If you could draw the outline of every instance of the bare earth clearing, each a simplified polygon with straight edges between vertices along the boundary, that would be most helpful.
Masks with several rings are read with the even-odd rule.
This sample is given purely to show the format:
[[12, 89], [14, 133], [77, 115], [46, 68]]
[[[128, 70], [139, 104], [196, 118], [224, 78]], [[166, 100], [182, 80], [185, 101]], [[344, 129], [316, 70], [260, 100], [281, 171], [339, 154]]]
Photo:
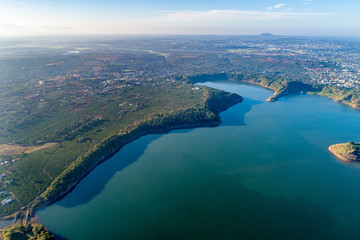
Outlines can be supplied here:
[[4, 155], [9, 156], [24, 153], [29, 153], [44, 149], [57, 145], [59, 143], [48, 143], [41, 145], [30, 146], [26, 146], [7, 144], [0, 144], [0, 155]]

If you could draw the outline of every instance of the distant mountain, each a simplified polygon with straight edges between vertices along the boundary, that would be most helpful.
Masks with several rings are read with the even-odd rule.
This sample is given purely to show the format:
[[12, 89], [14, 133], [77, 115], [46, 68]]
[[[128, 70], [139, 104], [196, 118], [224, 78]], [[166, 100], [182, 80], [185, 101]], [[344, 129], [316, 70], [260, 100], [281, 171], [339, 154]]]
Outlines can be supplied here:
[[263, 37], [271, 37], [276, 36], [270, 33], [261, 33], [260, 36]]

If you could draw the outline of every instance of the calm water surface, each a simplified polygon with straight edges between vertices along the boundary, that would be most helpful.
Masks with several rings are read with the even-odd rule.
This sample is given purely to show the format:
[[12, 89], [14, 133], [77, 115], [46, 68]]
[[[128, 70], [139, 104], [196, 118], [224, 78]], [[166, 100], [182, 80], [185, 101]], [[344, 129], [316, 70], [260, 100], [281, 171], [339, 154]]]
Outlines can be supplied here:
[[100, 165], [83, 180], [73, 191], [60, 201], [38, 212], [39, 220], [55, 233], [70, 239], [242, 239], [360, 239], [359, 225], [360, 221], [360, 165], [343, 163], [336, 159], [328, 152], [327, 147], [335, 143], [360, 140], [360, 111], [335, 103], [325, 97], [302, 95], [285, 97], [274, 103], [264, 102], [273, 92], [256, 86], [230, 82], [211, 82], [204, 85], [240, 94], [244, 97], [244, 101], [221, 114], [222, 124], [215, 128], [199, 128], [191, 130], [179, 130], [166, 134], [145, 136], [127, 145], [110, 159]]

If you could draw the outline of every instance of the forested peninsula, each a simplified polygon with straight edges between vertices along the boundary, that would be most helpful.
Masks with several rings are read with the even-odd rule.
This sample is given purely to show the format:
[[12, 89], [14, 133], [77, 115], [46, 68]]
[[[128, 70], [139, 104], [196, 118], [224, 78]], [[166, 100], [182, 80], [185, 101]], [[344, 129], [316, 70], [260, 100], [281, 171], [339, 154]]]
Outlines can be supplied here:
[[[191, 128], [201, 126], [217, 126], [221, 121], [219, 116], [220, 112], [235, 104], [239, 103], [243, 100], [241, 96], [219, 90], [187, 84], [179, 84], [170, 86], [163, 86], [161, 89], [137, 86], [130, 91], [120, 96], [116, 95], [108, 95], [107, 98], [91, 99], [93, 104], [87, 104], [90, 100], [81, 105], [82, 111], [73, 111], [65, 118], [55, 118], [62, 121], [44, 136], [34, 129], [43, 127], [48, 123], [49, 119], [42, 119], [31, 126], [34, 130], [32, 135], [26, 135], [25, 129], [21, 128], [16, 129], [18, 134], [18, 144], [23, 146], [25, 142], [30, 145], [42, 144], [39, 140], [43, 137], [43, 141], [57, 143], [46, 147], [39, 147], [37, 151], [31, 151], [27, 153], [19, 153], [8, 157], [19, 159], [3, 173], [2, 177], [7, 183], [4, 190], [5, 194], [9, 194], [9, 203], [3, 205], [0, 209], [2, 217], [9, 217], [15, 214], [19, 218], [33, 216], [35, 210], [53, 202], [65, 195], [69, 191], [98, 164], [111, 156], [126, 144], [146, 134], [161, 133], [180, 128]], [[52, 114], [58, 115], [58, 111], [53, 111]], [[15, 147], [14, 143], [6, 147]], [[21, 131], [25, 132], [20, 136]], [[35, 143], [33, 139], [38, 139]]]
[[220, 112], [242, 101], [242, 97], [236, 94], [228, 93], [208, 88], [204, 88], [204, 94], [201, 103], [197, 105], [182, 109], [174, 110], [164, 113], [152, 115], [131, 124], [117, 133], [107, 137], [102, 141], [77, 159], [56, 178], [46, 190], [46, 191], [29, 204], [30, 209], [35, 209], [55, 201], [66, 193], [71, 189], [88, 173], [98, 164], [114, 154], [124, 145], [144, 135], [155, 133], [163, 133], [174, 129], [185, 128], [190, 128], [202, 126], [215, 126], [219, 125], [221, 121], [219, 115]]

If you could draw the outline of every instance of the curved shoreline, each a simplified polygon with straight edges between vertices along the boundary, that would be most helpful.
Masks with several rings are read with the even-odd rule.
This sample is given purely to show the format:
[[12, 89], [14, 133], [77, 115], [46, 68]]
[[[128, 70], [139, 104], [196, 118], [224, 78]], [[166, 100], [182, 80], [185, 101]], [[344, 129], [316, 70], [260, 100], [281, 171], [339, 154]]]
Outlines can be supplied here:
[[269, 86], [267, 86], [263, 84], [251, 81], [245, 80], [240, 80], [241, 82], [245, 82], [251, 84], [263, 87], [267, 89], [269, 89], [275, 92], [274, 93], [274, 94], [268, 98], [267, 97], [266, 101], [271, 102], [277, 101], [278, 99], [281, 95], [279, 95], [283, 92], [280, 92], [274, 88]]
[[340, 160], [344, 161], [345, 162], [354, 162], [342, 156], [336, 152], [333, 148], [334, 145], [332, 145], [328, 147], [329, 152], [333, 154], [334, 156]]
[[[65, 169], [63, 173], [58, 176], [43, 193], [32, 200], [32, 201], [21, 208], [20, 213], [28, 209], [30, 210], [29, 216], [33, 217], [36, 216], [36, 211], [57, 201], [64, 197], [73, 190], [80, 181], [84, 178], [98, 165], [110, 158], [120, 150], [125, 145], [143, 136], [151, 134], [158, 134], [167, 133], [173, 130], [180, 129], [189, 129], [201, 127], [217, 127], [222, 122], [218, 114], [223, 111], [243, 101], [242, 97], [236, 94], [230, 94], [231, 97], [220, 106], [218, 106], [213, 110], [208, 110], [209, 112], [214, 114], [214, 117], [209, 119], [204, 118], [202, 122], [187, 123], [168, 126], [145, 130], [141, 130], [141, 124], [127, 131], [122, 135], [116, 135], [110, 136], [107, 140], [109, 141], [104, 141], [105, 147], [110, 147], [110, 154], [103, 154], [97, 157], [91, 158], [91, 155], [96, 155], [103, 150], [100, 147], [92, 152], [89, 151], [87, 156], [81, 156], [73, 162], [74, 164], [78, 163], [79, 165], [73, 169], [84, 167], [80, 164], [87, 164], [87, 160], [91, 162], [81, 174], [76, 176], [76, 180], [69, 183], [62, 183], [67, 180], [68, 176], [72, 174], [71, 170]], [[50, 189], [55, 187], [63, 188], [62, 191], [54, 193]], [[205, 104], [209, 104], [209, 96], [202, 102]], [[121, 144], [111, 147], [117, 141], [121, 141]], [[10, 218], [6, 216], [1, 219]], [[147, 124], [147, 119], [143, 123]], [[197, 108], [201, 110], [205, 108]]]
[[83, 175], [75, 182], [71, 184], [69, 184], [67, 189], [59, 194], [57, 197], [44, 202], [32, 208], [31, 209], [31, 216], [34, 216], [35, 211], [47, 206], [58, 201], [64, 197], [74, 189], [79, 183], [82, 180], [89, 174], [100, 164], [104, 162], [115, 155], [116, 154], [126, 145], [144, 136], [152, 134], [162, 134], [169, 133], [170, 131], [182, 129], [191, 129], [203, 127], [215, 127], [219, 125], [220, 125], [221, 121], [220, 122], [208, 123], [203, 123], [184, 125], [174, 126], [166, 129], [156, 130], [150, 130], [139, 134], [134, 136], [127, 141], [121, 145], [110, 155], [96, 161], [95, 161], [93, 166]]
[[[252, 84], [263, 87], [270, 90], [274, 91], [274, 94], [268, 98], [267, 97], [266, 101], [271, 102], [277, 101], [280, 97], [287, 95], [286, 89], [279, 91], [274, 88], [267, 86], [263, 84], [246, 80], [241, 80], [239, 81], [244, 82]], [[360, 107], [353, 103], [344, 101], [340, 101], [336, 98], [329, 95], [318, 93], [320, 92], [308, 93], [310, 92], [305, 92], [303, 93], [310, 94], [314, 94], [332, 99], [335, 103], [338, 103], [343, 104], [355, 109], [360, 109]]]
[[319, 96], [323, 96], [331, 99], [336, 103], [344, 104], [350, 106], [352, 108], [356, 109], [360, 109], [360, 107], [359, 107], [356, 105], [355, 104], [342, 101], [339, 101], [334, 97], [328, 95], [315, 93], [315, 94]]
[[[272, 102], [276, 101], [283, 96], [290, 94], [305, 93], [310, 94], [314, 94], [327, 97], [331, 99], [335, 102], [344, 104], [349, 106], [355, 109], [360, 109], [360, 92], [355, 96], [359, 99], [357, 103], [342, 99], [342, 97], [346, 97], [351, 94], [349, 89], [344, 89], [329, 85], [313, 84], [305, 82], [299, 81], [293, 81], [285, 79], [277, 79], [281, 81], [274, 80], [270, 80], [264, 77], [263, 81], [266, 83], [258, 82], [252, 79], [258, 79], [262, 76], [252, 76], [246, 78], [242, 78], [230, 73], [224, 73], [220, 74], [206, 74], [185, 78], [188, 82], [194, 84], [194, 83], [214, 81], [223, 81], [244, 82], [252, 84], [266, 88], [274, 91], [274, 94], [266, 99], [266, 101]], [[332, 96], [331, 93], [334, 89], [330, 89], [329, 93], [323, 91], [326, 89], [329, 91], [328, 87], [335, 88], [335, 94], [338, 94], [338, 96]], [[270, 85], [277, 84], [278, 88]], [[282, 80], [285, 80], [285, 84], [283, 84]]]
[[3, 220], [16, 218], [23, 219], [27, 214], [27, 210], [30, 210], [29, 217], [34, 216], [36, 210], [59, 200], [72, 190], [79, 182], [99, 164], [111, 157], [121, 149], [125, 145], [144, 135], [165, 133], [177, 129], [187, 129], [199, 127], [214, 127], [219, 125], [221, 121], [219, 113], [234, 105], [243, 101], [242, 97], [236, 94], [210, 88], [204, 88], [204, 91], [199, 101], [195, 104], [180, 108], [171, 109], [163, 112], [154, 112], [149, 114], [143, 115], [135, 121], [129, 123], [124, 127], [116, 129], [109, 134], [105, 136], [94, 145], [79, 154], [76, 159], [60, 172], [41, 193], [34, 195], [32, 199], [20, 205], [16, 212], [11, 212], [0, 216]]

